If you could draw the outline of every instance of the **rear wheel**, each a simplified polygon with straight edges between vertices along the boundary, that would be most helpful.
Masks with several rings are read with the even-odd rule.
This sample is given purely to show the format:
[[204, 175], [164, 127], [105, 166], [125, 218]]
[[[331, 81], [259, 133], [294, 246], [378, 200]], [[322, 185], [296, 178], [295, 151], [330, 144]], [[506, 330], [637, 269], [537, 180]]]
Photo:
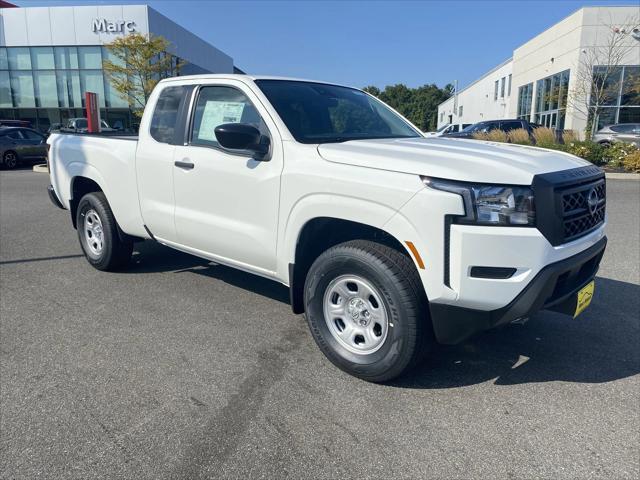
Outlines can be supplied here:
[[3, 158], [3, 162], [4, 166], [8, 169], [13, 169], [17, 167], [18, 163], [18, 157], [16, 153], [12, 151], [8, 151], [4, 153]]
[[84, 195], [79, 202], [77, 212], [77, 230], [81, 246], [89, 263], [97, 269], [108, 271], [118, 270], [126, 266], [130, 259], [133, 247], [133, 243], [129, 241], [123, 241], [119, 234], [117, 224], [103, 192], [95, 192]]
[[344, 243], [331, 248], [318, 257], [311, 267], [306, 280], [304, 294], [306, 317], [313, 336], [320, 349], [333, 364], [350, 374], [369, 381], [380, 382], [395, 378], [420, 361], [434, 342], [425, 296], [415, 267], [408, 257], [394, 249], [371, 241], [357, 240]]

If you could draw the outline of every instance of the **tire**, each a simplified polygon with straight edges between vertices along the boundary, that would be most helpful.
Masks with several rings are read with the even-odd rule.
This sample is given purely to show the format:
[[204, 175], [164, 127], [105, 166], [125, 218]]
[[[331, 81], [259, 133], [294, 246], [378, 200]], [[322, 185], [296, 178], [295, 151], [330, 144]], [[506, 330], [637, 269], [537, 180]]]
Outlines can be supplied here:
[[410, 258], [394, 249], [371, 241], [355, 240], [334, 246], [323, 253], [315, 260], [307, 275], [304, 290], [305, 315], [313, 337], [321, 351], [335, 366], [352, 375], [371, 382], [383, 382], [396, 378], [420, 362], [435, 342], [431, 322], [428, 314], [427, 301], [416, 269]]
[[110, 208], [105, 196], [102, 192], [95, 192], [84, 195], [79, 202], [76, 214], [77, 230], [81, 246], [88, 261], [95, 268], [102, 271], [115, 271], [124, 268], [128, 263], [131, 257], [133, 246], [132, 242], [122, 241], [119, 234], [117, 223]]
[[12, 169], [16, 168], [19, 162], [19, 159], [16, 152], [12, 151], [8, 151], [4, 153], [3, 158], [3, 165], [8, 169]]
[[605, 148], [609, 148], [611, 146], [611, 142], [607, 141], [603, 141], [599, 143], [599, 145]]

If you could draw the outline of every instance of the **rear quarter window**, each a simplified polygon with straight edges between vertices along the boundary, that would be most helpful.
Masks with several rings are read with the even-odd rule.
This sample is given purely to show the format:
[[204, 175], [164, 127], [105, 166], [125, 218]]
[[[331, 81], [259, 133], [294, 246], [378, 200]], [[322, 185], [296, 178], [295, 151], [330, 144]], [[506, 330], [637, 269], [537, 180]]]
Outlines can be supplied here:
[[150, 130], [150, 134], [157, 142], [173, 144], [174, 143], [177, 124], [179, 117], [179, 111], [181, 103], [185, 97], [186, 93], [186, 87], [182, 86], [164, 88], [161, 92], [156, 103], [151, 122]]

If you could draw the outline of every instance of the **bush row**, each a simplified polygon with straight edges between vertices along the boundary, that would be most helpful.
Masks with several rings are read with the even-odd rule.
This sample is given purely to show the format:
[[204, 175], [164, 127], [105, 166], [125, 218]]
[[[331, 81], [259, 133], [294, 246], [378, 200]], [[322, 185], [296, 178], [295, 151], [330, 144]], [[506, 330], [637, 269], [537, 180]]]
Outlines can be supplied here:
[[559, 142], [554, 131], [549, 128], [541, 127], [534, 130], [532, 139], [527, 130], [523, 129], [517, 129], [506, 133], [500, 130], [493, 130], [474, 134], [473, 137], [477, 139], [498, 142], [507, 142], [522, 145], [534, 145], [539, 147], [563, 151], [580, 157], [596, 165], [623, 168], [631, 172], [640, 173], [640, 149], [633, 144], [619, 142], [607, 147], [589, 140], [580, 141], [573, 131], [564, 131], [562, 137], [563, 141]]

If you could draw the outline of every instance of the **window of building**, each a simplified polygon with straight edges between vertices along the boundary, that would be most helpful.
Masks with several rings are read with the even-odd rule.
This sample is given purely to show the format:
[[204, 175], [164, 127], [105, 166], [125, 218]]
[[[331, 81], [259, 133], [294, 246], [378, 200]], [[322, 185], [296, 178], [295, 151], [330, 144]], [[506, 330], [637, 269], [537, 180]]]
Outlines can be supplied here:
[[512, 78], [512, 74], [509, 74], [508, 79], [508, 83], [507, 96], [511, 96]]
[[463, 113], [463, 106], [459, 106], [459, 110], [458, 115], [460, 117], [462, 117]]
[[504, 98], [505, 94], [505, 82], [506, 78], [504, 77], [503, 76], [501, 80], [500, 97], [503, 98]]
[[54, 53], [52, 47], [30, 47], [32, 70], [52, 70], [55, 68]]
[[97, 93], [104, 118], [115, 118], [125, 129], [130, 128], [134, 120], [129, 105], [129, 99], [121, 96], [114, 88], [102, 68], [103, 60], [111, 60], [115, 63], [121, 62], [110, 54], [106, 48], [101, 46], [59, 46], [55, 47], [0, 47], [0, 114], [0, 118], [28, 120], [33, 126], [43, 132], [53, 123], [64, 123], [69, 118], [83, 117], [86, 113], [82, 110], [85, 91], [92, 91]]
[[16, 107], [35, 107], [35, 98], [32, 71], [10, 71], [10, 80], [13, 102]]
[[55, 68], [60, 70], [73, 69], [78, 69], [79, 66], [78, 61], [78, 55], [76, 47], [55, 47], [54, 50], [55, 64]]
[[101, 47], [97, 46], [91, 47], [78, 47], [79, 69], [102, 69], [102, 56]]
[[496, 80], [494, 84], [494, 101], [497, 101], [498, 97], [499, 87], [499, 80]]
[[59, 107], [58, 100], [55, 70], [47, 70], [45, 71], [33, 71], [34, 79], [34, 83], [36, 99], [36, 107]]
[[592, 88], [601, 93], [597, 95], [592, 93], [590, 100], [592, 107], [592, 113], [598, 110], [597, 130], [607, 125], [619, 123], [640, 123], [640, 65], [614, 67], [600, 66], [594, 67]]
[[257, 110], [246, 95], [236, 88], [223, 86], [202, 87], [197, 101], [194, 116], [191, 143], [195, 145], [218, 146], [218, 142], [214, 131], [217, 126], [227, 123], [243, 123], [253, 125], [266, 135], [267, 130]]
[[564, 123], [568, 92], [569, 75], [570, 71], [566, 70], [537, 81], [536, 83], [535, 122], [547, 127], [560, 130], [564, 129]]
[[182, 86], [167, 87], [162, 90], [157, 101], [151, 122], [150, 131], [150, 135], [157, 141], [163, 143], [174, 143], [174, 137], [180, 104], [185, 95], [186, 88]]
[[443, 122], [444, 118], [444, 112], [441, 112], [440, 115], [440, 122]]
[[9, 70], [31, 70], [31, 59], [30, 52], [28, 47], [13, 47], [7, 49], [8, 57], [8, 64]]
[[518, 93], [517, 114], [517, 118], [526, 120], [530, 119], [533, 96], [533, 82], [518, 88]]
[[0, 70], [8, 70], [8, 63], [7, 52], [6, 48], [2, 47], [0, 47]]

